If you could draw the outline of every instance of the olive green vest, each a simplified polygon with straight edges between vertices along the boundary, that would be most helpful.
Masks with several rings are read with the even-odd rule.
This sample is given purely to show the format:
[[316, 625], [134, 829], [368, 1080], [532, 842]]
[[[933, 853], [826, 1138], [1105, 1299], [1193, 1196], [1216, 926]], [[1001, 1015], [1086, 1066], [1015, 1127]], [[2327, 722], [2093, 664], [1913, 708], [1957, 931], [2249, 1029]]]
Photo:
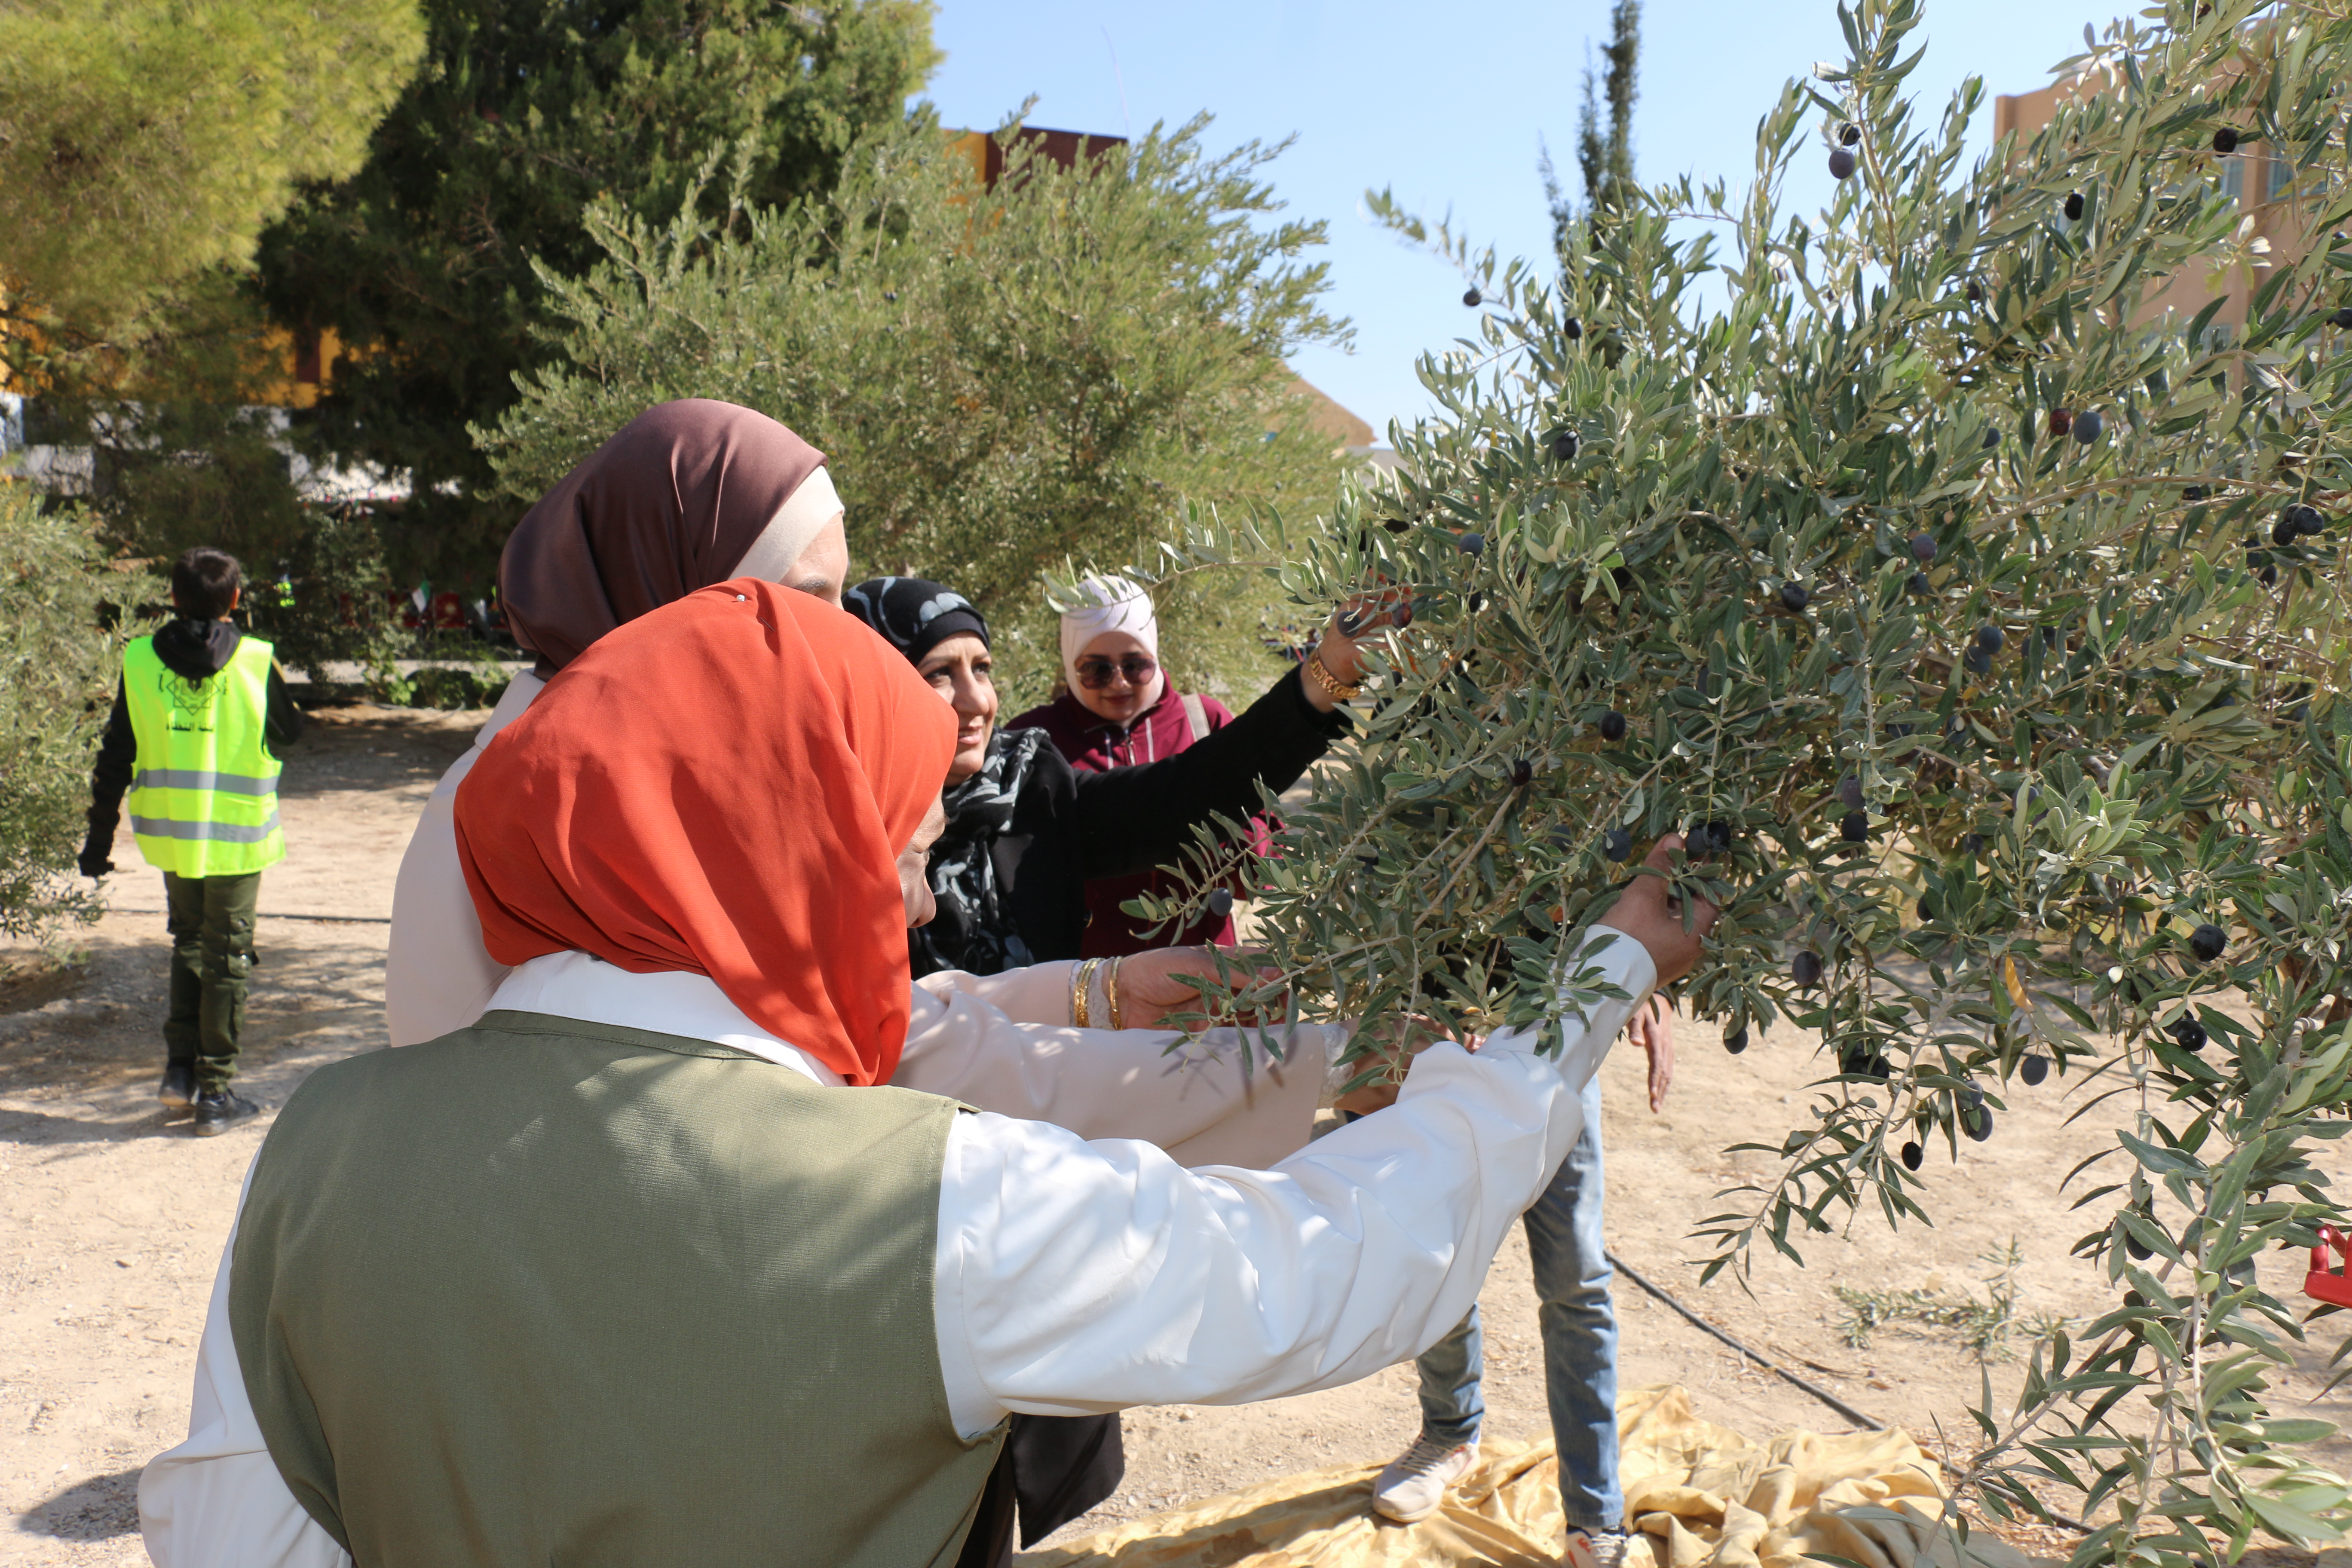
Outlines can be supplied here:
[[315, 1072], [281, 1110], [251, 1174], [231, 1265], [230, 1321], [246, 1384], [271, 1457], [297, 1500], [366, 1568], [789, 1564], [823, 1568], [921, 1568], [955, 1561], [1003, 1432], [965, 1444], [951, 1427], [934, 1334], [933, 1271], [941, 1170], [954, 1102], [898, 1089], [820, 1089], [794, 1071], [713, 1043], [502, 1010], [433, 1043], [359, 1056]]
[[226, 666], [200, 681], [191, 681], [170, 669], [153, 651], [152, 637], [135, 639], [125, 647], [122, 690], [136, 742], [137, 769], [125, 799], [125, 809], [141, 855], [152, 867], [190, 879], [257, 872], [285, 858], [277, 793], [281, 765], [268, 751], [266, 737], [268, 690], [272, 667], [272, 645], [249, 637], [242, 638]]

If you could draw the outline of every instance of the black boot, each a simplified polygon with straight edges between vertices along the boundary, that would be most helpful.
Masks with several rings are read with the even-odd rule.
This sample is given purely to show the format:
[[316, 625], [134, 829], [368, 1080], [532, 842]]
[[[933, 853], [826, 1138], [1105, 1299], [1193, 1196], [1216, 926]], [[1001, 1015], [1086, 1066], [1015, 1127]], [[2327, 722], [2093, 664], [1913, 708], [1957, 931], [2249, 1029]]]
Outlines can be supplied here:
[[187, 1058], [173, 1058], [168, 1060], [165, 1071], [158, 1088], [158, 1098], [165, 1106], [184, 1107], [194, 1102], [196, 1092], [194, 1061]]
[[232, 1125], [258, 1114], [261, 1108], [236, 1092], [233, 1089], [225, 1086], [219, 1089], [202, 1092], [196, 1097], [194, 1135], [205, 1138], [223, 1132]]

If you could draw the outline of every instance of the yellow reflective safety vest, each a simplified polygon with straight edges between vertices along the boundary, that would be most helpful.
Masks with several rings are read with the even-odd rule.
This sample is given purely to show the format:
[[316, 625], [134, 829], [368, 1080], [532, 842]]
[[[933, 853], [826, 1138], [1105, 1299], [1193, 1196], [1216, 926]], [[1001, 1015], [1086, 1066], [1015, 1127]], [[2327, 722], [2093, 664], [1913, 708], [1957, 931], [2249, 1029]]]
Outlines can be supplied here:
[[268, 751], [266, 729], [272, 645], [249, 637], [242, 638], [227, 664], [199, 683], [172, 671], [154, 652], [151, 637], [136, 638], [123, 653], [123, 690], [136, 741], [136, 770], [124, 805], [140, 853], [152, 867], [187, 878], [257, 873], [286, 854], [277, 797], [280, 763]]

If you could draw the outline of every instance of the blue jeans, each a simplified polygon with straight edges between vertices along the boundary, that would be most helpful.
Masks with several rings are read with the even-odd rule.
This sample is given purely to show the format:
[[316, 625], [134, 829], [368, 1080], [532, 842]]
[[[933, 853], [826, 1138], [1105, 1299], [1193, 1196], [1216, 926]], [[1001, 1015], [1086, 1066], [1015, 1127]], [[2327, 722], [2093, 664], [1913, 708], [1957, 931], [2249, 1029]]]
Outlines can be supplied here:
[[[1569, 1527], [1594, 1531], [1619, 1530], [1622, 1512], [1616, 1418], [1617, 1336], [1601, 1224], [1605, 1184], [1600, 1132], [1601, 1092], [1597, 1075], [1583, 1092], [1584, 1131], [1546, 1191], [1524, 1216], [1537, 1294], [1549, 1406], [1555, 1436], [1564, 1512]], [[1423, 1436], [1454, 1445], [1476, 1439], [1483, 1416], [1481, 1320], [1475, 1304], [1459, 1326], [1418, 1359]]]

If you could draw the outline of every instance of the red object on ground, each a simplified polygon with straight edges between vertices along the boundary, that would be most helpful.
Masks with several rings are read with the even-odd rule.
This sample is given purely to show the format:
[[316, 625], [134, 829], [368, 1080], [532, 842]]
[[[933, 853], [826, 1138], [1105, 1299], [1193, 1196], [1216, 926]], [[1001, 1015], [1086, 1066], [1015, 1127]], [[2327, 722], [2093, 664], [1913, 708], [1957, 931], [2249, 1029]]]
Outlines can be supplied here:
[[436, 631], [463, 631], [467, 629], [468, 623], [462, 597], [455, 591], [446, 590], [433, 596], [430, 605], [433, 629]]
[[[2352, 1237], [2329, 1226], [2320, 1226], [2321, 1245], [2311, 1248], [2310, 1268], [2304, 1286], [2307, 1295], [2317, 1300], [2352, 1308]], [[2330, 1249], [2337, 1255], [2334, 1261], [2345, 1267], [2331, 1268]]]

